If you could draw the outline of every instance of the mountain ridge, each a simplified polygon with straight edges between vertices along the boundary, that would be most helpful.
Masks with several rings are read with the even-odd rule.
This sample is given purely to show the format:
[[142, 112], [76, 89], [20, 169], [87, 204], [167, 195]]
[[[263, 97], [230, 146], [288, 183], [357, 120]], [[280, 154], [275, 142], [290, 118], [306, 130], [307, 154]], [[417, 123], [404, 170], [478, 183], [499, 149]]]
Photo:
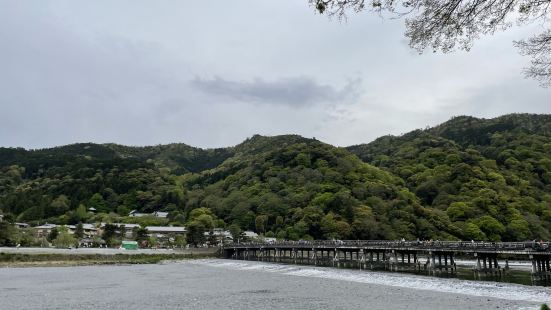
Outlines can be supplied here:
[[[122, 219], [131, 208], [146, 212], [161, 210], [170, 212], [170, 222], [177, 225], [188, 225], [197, 222], [193, 215], [202, 209], [205, 229], [234, 225], [268, 235], [291, 239], [312, 238], [394, 239], [398, 238], [504, 240], [520, 240], [551, 237], [551, 115], [511, 114], [489, 119], [460, 116], [431, 128], [415, 130], [400, 136], [383, 136], [367, 144], [339, 147], [297, 135], [260, 136], [255, 135], [232, 147], [211, 149], [196, 148], [182, 143], [140, 147], [106, 144], [83, 143], [30, 151], [19, 148], [0, 148], [0, 211], [14, 214], [18, 220], [32, 222], [49, 221], [63, 223], [83, 221]], [[81, 209], [93, 206], [100, 213], [92, 216]]]

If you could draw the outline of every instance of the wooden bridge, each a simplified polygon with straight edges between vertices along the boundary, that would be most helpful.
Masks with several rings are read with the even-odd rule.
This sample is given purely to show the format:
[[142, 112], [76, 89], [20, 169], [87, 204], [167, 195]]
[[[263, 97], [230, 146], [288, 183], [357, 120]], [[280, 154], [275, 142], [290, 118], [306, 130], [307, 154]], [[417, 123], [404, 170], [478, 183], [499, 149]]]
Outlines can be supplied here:
[[509, 270], [509, 258], [528, 260], [532, 262], [532, 275], [536, 278], [542, 280], [551, 280], [551, 243], [545, 242], [472, 242], [428, 241], [370, 241], [288, 241], [269, 243], [237, 243], [222, 246], [222, 254], [224, 258], [273, 262], [367, 269], [372, 269], [382, 268], [393, 271], [425, 271], [431, 274], [454, 273], [458, 270], [454, 259], [458, 256], [474, 258], [477, 264], [472, 269], [479, 274], [501, 276]]

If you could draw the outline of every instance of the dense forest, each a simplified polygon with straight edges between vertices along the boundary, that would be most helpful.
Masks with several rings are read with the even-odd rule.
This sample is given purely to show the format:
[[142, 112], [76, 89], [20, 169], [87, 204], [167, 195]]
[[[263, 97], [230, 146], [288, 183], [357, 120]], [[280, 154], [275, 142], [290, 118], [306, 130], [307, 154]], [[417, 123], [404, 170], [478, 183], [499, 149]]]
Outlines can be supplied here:
[[[181, 144], [135, 147], [107, 144], [82, 143], [47, 149], [0, 148], [0, 213], [19, 222], [73, 224], [80, 222], [116, 221], [131, 222], [127, 212], [135, 209], [142, 212], [169, 211], [168, 223], [204, 229], [235, 227], [285, 239], [450, 239], [506, 241], [551, 238], [551, 115], [512, 114], [492, 119], [456, 117], [438, 126], [397, 136], [384, 136], [368, 144], [342, 148], [294, 135], [267, 137], [255, 135], [235, 147], [205, 150]], [[97, 213], [87, 212], [92, 206]]]

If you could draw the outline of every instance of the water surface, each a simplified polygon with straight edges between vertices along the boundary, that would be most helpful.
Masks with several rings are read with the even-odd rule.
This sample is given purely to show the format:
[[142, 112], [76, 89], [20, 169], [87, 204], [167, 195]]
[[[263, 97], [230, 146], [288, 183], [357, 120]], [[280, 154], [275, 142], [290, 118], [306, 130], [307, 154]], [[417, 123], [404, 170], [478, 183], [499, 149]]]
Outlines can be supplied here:
[[512, 284], [445, 279], [404, 274], [282, 265], [266, 263], [211, 259], [150, 265], [105, 266], [18, 268], [0, 268], [0, 309], [213, 309], [425, 309], [535, 309], [543, 302], [551, 302], [551, 288], [535, 287]]

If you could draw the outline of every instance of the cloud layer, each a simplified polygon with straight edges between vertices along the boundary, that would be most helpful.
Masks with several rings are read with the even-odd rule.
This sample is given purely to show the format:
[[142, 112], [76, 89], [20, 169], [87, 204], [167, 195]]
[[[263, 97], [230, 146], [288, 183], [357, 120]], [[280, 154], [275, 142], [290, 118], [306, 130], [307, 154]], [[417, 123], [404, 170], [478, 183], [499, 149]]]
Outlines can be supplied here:
[[529, 35], [532, 29], [514, 29], [477, 42], [470, 53], [417, 55], [408, 48], [403, 36], [403, 21], [381, 19], [368, 13], [353, 15], [344, 24], [315, 14], [306, 1], [286, 0], [272, 2], [237, 0], [228, 7], [222, 0], [193, 2], [171, 1], [156, 3], [149, 1], [131, 1], [57, 2], [8, 0], [0, 3], [0, 84], [0, 145], [37, 148], [76, 142], [112, 142], [135, 145], [181, 142], [203, 147], [225, 146], [235, 144], [256, 133], [268, 135], [294, 133], [316, 138], [338, 145], [364, 143], [384, 134], [398, 134], [444, 121], [455, 115], [465, 114], [486, 117], [515, 112], [551, 113], [551, 90], [539, 88], [537, 82], [523, 79], [521, 73], [528, 60], [518, 55], [511, 42]]
[[214, 96], [218, 96], [232, 102], [249, 102], [263, 104], [279, 104], [297, 107], [328, 103], [337, 104], [344, 104], [357, 96], [358, 91], [358, 87], [361, 81], [350, 81], [341, 89], [335, 89], [333, 86], [320, 84], [311, 77], [298, 77], [281, 79], [276, 81], [266, 81], [261, 78], [257, 78], [250, 82], [236, 81], [231, 81], [220, 77], [216, 77], [210, 80], [197, 78], [191, 81], [191, 85], [205, 94]]

